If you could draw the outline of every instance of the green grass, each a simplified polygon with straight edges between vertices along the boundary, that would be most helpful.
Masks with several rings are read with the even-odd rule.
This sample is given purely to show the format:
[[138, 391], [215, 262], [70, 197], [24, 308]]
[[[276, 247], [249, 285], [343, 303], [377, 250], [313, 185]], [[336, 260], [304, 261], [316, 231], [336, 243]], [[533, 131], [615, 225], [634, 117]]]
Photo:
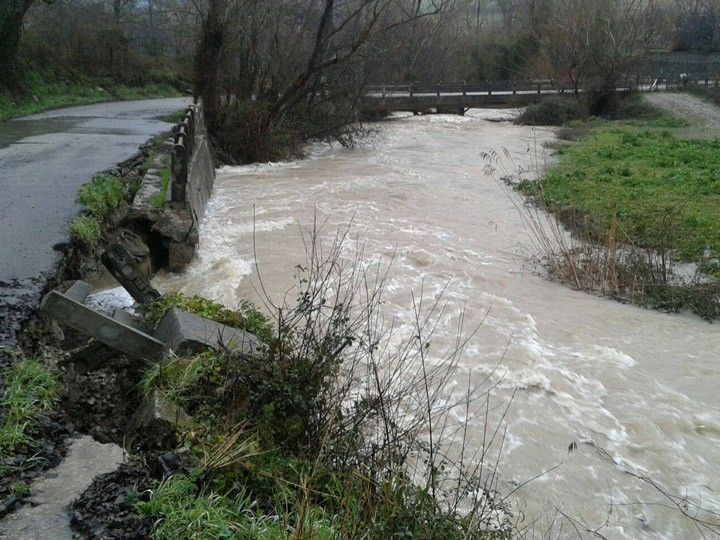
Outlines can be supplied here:
[[19, 98], [0, 88], [0, 121], [32, 114], [42, 111], [66, 107], [104, 102], [179, 96], [179, 92], [169, 84], [163, 83], [152, 84], [141, 87], [125, 86], [109, 79], [91, 79], [80, 77], [64, 78], [51, 74], [34, 71], [28, 74], [26, 91]]
[[177, 124], [181, 122], [185, 115], [186, 110], [181, 110], [161, 117], [160, 119], [165, 122], [173, 124]]
[[176, 475], [162, 483], [148, 502], [138, 502], [135, 507], [143, 514], [162, 518], [152, 533], [155, 540], [174, 540], [179, 538], [210, 539], [258, 538], [280, 539], [285, 537], [276, 520], [255, 513], [254, 504], [242, 493], [221, 496], [211, 491], [202, 491], [194, 479], [181, 475]]
[[[610, 123], [597, 126], [577, 144], [562, 148], [560, 164], [550, 170], [542, 182], [524, 185], [523, 189], [535, 196], [572, 226], [587, 225], [598, 239], [606, 238], [613, 222], [617, 222], [620, 240], [626, 240], [642, 247], [674, 249], [676, 261], [698, 261], [707, 248], [720, 254], [720, 141], [676, 139], [670, 132], [646, 128], [658, 125], [651, 123], [642, 127], [635, 121], [623, 124]], [[661, 117], [653, 121], [668, 125], [670, 120]]]
[[125, 187], [121, 179], [115, 176], [101, 174], [96, 176], [89, 182], [83, 185], [80, 189], [77, 198], [77, 202], [81, 204], [87, 211], [91, 215], [101, 220], [108, 216], [113, 211], [122, 203], [126, 196]]
[[46, 369], [42, 363], [34, 359], [25, 359], [15, 364], [4, 373], [5, 381], [5, 388], [0, 401], [0, 458], [10, 455], [16, 447], [32, 442], [26, 433], [41, 414], [51, 409], [55, 405], [57, 397], [57, 382], [54, 376]]
[[160, 185], [161, 190], [157, 193], [150, 197], [150, 203], [152, 207], [159, 208], [163, 208], [164, 206], [170, 184], [171, 176], [171, 172], [169, 167], [167, 167], [162, 170], [160, 174], [161, 186]]
[[83, 214], [76, 216], [71, 222], [69, 226], [71, 237], [88, 246], [93, 246], [100, 240], [102, 232], [102, 223], [104, 219], [117, 209], [126, 197], [126, 188], [121, 179], [115, 176], [101, 174], [95, 176], [92, 180], [81, 187], [77, 197], [77, 202], [83, 206], [85, 210]]
[[89, 215], [78, 215], [70, 222], [69, 230], [72, 238], [75, 239], [88, 246], [93, 246], [99, 241], [102, 231], [102, 224], [96, 217]]

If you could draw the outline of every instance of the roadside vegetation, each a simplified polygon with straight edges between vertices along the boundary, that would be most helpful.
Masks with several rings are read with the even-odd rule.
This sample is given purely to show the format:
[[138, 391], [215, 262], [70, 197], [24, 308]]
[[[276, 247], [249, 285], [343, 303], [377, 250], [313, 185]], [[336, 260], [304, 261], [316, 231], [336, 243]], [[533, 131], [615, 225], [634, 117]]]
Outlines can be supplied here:
[[148, 322], [154, 322], [168, 307], [177, 305], [213, 319], [255, 331], [267, 346], [267, 355], [249, 357], [227, 350], [184, 357], [171, 356], [148, 370], [139, 386], [142, 393], [159, 395], [192, 416], [192, 428], [180, 428], [183, 444], [191, 456], [186, 466], [156, 484], [146, 499], [136, 502], [136, 510], [155, 520], [154, 538], [358, 538], [508, 538], [512, 532], [511, 515], [495, 488], [495, 465], [485, 451], [464, 453], [461, 433], [470, 426], [453, 424], [447, 415], [457, 407], [470, 417], [487, 403], [481, 389], [467, 389], [460, 397], [446, 401], [443, 389], [452, 378], [461, 347], [430, 362], [428, 351], [441, 304], [417, 305], [415, 335], [391, 347], [396, 331], [381, 324], [380, 309], [385, 271], [361, 266], [359, 259], [348, 261], [339, 257], [345, 238], [340, 238], [325, 259], [313, 240], [308, 265], [299, 269], [295, 301], [291, 305], [275, 306], [269, 319], [247, 303], [236, 313], [203, 299], [172, 295], [149, 309]]
[[151, 196], [149, 202], [152, 207], [160, 209], [164, 207], [167, 196], [172, 174], [169, 166], [164, 168], [160, 172], [160, 191]]
[[689, 90], [692, 94], [702, 98], [720, 107], [720, 86], [715, 85], [706, 87], [699, 85], [700, 86], [691, 87]]
[[26, 74], [24, 90], [20, 93], [14, 93], [0, 88], [0, 121], [32, 114], [42, 111], [66, 107], [112, 101], [133, 100], [177, 96], [182, 95], [178, 89], [166, 83], [157, 83], [140, 86], [129, 86], [107, 78], [93, 78], [81, 76], [60, 76], [40, 70]]
[[527, 210], [526, 215], [537, 238], [545, 263], [553, 277], [578, 288], [669, 311], [688, 310], [709, 319], [720, 317], [720, 159], [720, 141], [679, 138], [672, 129], [687, 125], [684, 121], [658, 111], [651, 110], [636, 97], [618, 108], [614, 121], [599, 119], [565, 122], [569, 116], [559, 104], [537, 106], [537, 110], [553, 112], [542, 118], [553, 120], [552, 125], [563, 125], [559, 136], [575, 142], [558, 148], [559, 163], [548, 170], [541, 181], [523, 183], [519, 188], [552, 214], [572, 233], [576, 241], [566, 238], [558, 224], [544, 223], [537, 213]]
[[77, 197], [77, 202], [83, 206], [84, 212], [73, 219], [70, 224], [69, 229], [72, 237], [87, 246], [93, 246], [99, 241], [102, 231], [102, 223], [113, 211], [117, 209], [127, 196], [126, 186], [119, 177], [107, 174], [98, 174], [90, 182], [82, 186]]

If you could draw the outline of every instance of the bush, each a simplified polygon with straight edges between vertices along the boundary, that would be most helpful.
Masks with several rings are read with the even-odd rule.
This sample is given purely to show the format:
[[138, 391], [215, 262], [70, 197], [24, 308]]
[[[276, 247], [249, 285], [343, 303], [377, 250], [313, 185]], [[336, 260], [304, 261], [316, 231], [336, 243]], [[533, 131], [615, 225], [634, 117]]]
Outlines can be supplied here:
[[[414, 312], [416, 327], [408, 341], [395, 346], [395, 329], [384, 325], [380, 312], [385, 271], [366, 267], [360, 259], [342, 259], [344, 235], [329, 250], [318, 247], [315, 231], [307, 244], [307, 263], [298, 269], [296, 302], [275, 307], [276, 337], [264, 358], [250, 358], [230, 352], [210, 352], [186, 358], [170, 357], [147, 372], [141, 387], [146, 392], [155, 391], [192, 413], [197, 426], [185, 438], [198, 462], [196, 469], [160, 486], [149, 502], [138, 507], [158, 519], [157, 536], [172, 537], [181, 530], [199, 531], [205, 516], [221, 512], [215, 521], [225, 521], [228, 532], [261, 523], [268, 528], [261, 537], [271, 537], [276, 529], [294, 538], [352, 538], [361, 535], [370, 538], [502, 538], [511, 536], [510, 514], [493, 492], [495, 464], [484, 468], [474, 459], [454, 461], [449, 456], [464, 452], [455, 446], [458, 426], [451, 427], [446, 415], [459, 406], [467, 423], [475, 413], [471, 402], [485, 403], [478, 388], [467, 389], [467, 399], [443, 401], [443, 390], [453, 378], [460, 350], [444, 352], [429, 362], [428, 351], [442, 306]], [[217, 314], [215, 304], [196, 298], [200, 313]], [[241, 513], [228, 512], [228, 508], [245, 508]]]
[[704, 99], [705, 99], [718, 106], [720, 106], [720, 87], [716, 86], [710, 86], [706, 87], [702, 86], [695, 87], [691, 87], [690, 92]]
[[551, 97], [543, 100], [539, 103], [530, 106], [526, 108], [517, 122], [523, 125], [544, 126], [561, 126], [571, 120], [576, 120], [586, 118], [587, 114], [583, 107], [582, 103], [575, 97], [562, 98], [563, 97]]
[[300, 135], [293, 129], [289, 127], [278, 128], [270, 125], [265, 103], [258, 101], [242, 100], [223, 104], [217, 118], [210, 122], [209, 127], [213, 140], [215, 150], [223, 161], [245, 163], [276, 161], [286, 159], [297, 153], [302, 142]]

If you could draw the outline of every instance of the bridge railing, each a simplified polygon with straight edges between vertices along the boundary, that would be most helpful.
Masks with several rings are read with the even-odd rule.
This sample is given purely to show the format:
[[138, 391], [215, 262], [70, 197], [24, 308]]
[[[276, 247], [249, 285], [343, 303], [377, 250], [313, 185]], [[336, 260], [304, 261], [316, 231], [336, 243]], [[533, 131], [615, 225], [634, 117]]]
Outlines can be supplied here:
[[186, 110], [181, 121], [173, 127], [173, 145], [171, 153], [171, 173], [170, 198], [173, 203], [184, 205], [187, 199], [186, 195], [190, 162], [194, 151], [196, 134], [201, 132], [203, 119], [202, 108], [198, 102], [189, 106]]
[[[541, 80], [522, 80], [520, 81], [491, 81], [475, 83], [463, 82], [418, 82], [399, 84], [371, 85], [366, 87], [366, 92], [369, 97], [375, 98], [380, 97], [385, 98], [399, 95], [422, 96], [455, 94], [469, 95], [491, 95], [495, 93], [513, 94], [544, 93], [578, 93], [583, 90], [576, 88], [573, 82], [567, 81]], [[672, 90], [690, 87], [719, 86], [720, 81], [708, 78], [702, 79], [675, 78], [671, 79], [656, 79], [646, 76], [625, 77], [617, 83], [617, 89], [621, 91], [650, 91], [658, 89], [667, 90]]]
[[544, 80], [529, 80], [525, 81], [489, 81], [476, 83], [462, 82], [436, 82], [432, 83], [424, 82], [417, 82], [401, 84], [371, 85], [366, 88], [367, 94], [373, 97], [384, 97], [396, 94], [406, 94], [412, 96], [419, 95], [466, 94], [484, 94], [503, 93], [534, 92], [541, 93], [551, 91], [557, 91], [559, 87], [556, 82]]

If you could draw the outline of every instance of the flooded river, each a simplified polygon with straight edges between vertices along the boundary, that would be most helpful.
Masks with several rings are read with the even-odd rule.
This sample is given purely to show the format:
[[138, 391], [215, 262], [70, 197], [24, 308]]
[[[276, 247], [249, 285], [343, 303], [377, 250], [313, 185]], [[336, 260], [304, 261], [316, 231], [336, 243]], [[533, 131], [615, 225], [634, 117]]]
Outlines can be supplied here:
[[[445, 294], [449, 327], [464, 307], [467, 329], [485, 320], [463, 356], [457, 379], [481, 382], [502, 361], [492, 378], [497, 385], [492, 398], [505, 403], [516, 393], [504, 422], [508, 430], [502, 457], [499, 490], [506, 492], [551, 468], [555, 469], [516, 491], [515, 512], [525, 514], [524, 526], [538, 519], [532, 530], [540, 534], [556, 521], [552, 536], [576, 536], [579, 532], [556, 513], [557, 509], [608, 538], [697, 538], [703, 533], [670, 500], [639, 476], [650, 479], [670, 495], [681, 497], [680, 506], [693, 515], [697, 506], [720, 513], [720, 329], [693, 317], [658, 313], [575, 292], [546, 280], [526, 261], [531, 238], [504, 184], [491, 177], [483, 153], [497, 150], [508, 172], [544, 164], [544, 143], [554, 139], [553, 131], [497, 122], [499, 111], [472, 111], [465, 117], [440, 115], [398, 118], [380, 125], [376, 139], [353, 150], [332, 146], [314, 146], [306, 160], [220, 169], [202, 228], [199, 256], [184, 274], [157, 277], [159, 288], [204, 295], [233, 307], [243, 298], [255, 299], [256, 271], [253, 249], [253, 213], [256, 221], [257, 258], [266, 288], [284, 292], [293, 282], [293, 266], [305, 260], [299, 226], [310, 226], [316, 213], [329, 235], [352, 222], [351, 234], [364, 243], [367, 255], [393, 261], [388, 282], [385, 310], [410, 325], [412, 291], [434, 291], [448, 284]], [[483, 418], [474, 420], [473, 444], [481, 444]], [[717, 523], [718, 514], [702, 513], [701, 517]]]

